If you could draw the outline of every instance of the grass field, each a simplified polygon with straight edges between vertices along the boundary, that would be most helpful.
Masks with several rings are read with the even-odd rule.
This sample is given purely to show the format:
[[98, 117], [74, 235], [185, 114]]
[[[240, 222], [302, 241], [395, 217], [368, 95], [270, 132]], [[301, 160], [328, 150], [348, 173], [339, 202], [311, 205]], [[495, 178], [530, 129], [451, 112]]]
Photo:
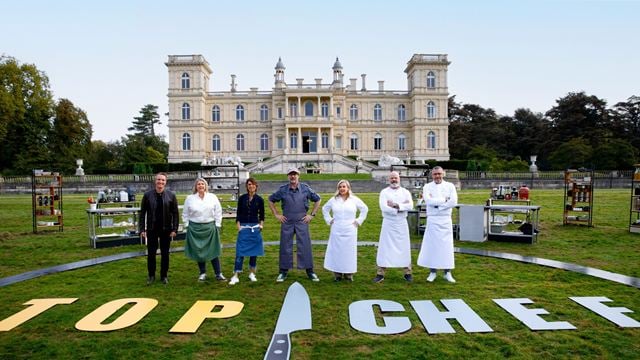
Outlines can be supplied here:
[[[528, 264], [456, 253], [455, 284], [446, 283], [440, 278], [433, 283], [426, 283], [427, 270], [415, 267], [413, 284], [403, 282], [401, 270], [392, 268], [383, 284], [370, 283], [375, 271], [375, 247], [359, 247], [358, 273], [353, 283], [334, 283], [329, 272], [322, 269], [325, 247], [314, 246], [315, 265], [322, 282], [314, 283], [305, 278], [303, 271], [293, 271], [286, 283], [276, 284], [278, 246], [267, 247], [265, 256], [258, 260], [258, 283], [250, 283], [244, 276], [235, 287], [213, 280], [197, 283], [197, 265], [180, 253], [171, 254], [170, 285], [146, 286], [146, 261], [141, 257], [41, 277], [0, 288], [0, 320], [19, 312], [28, 300], [46, 298], [79, 298], [73, 304], [56, 306], [12, 330], [0, 333], [0, 359], [80, 358], [101, 359], [126, 358], [261, 359], [269, 344], [286, 290], [293, 281], [299, 281], [310, 295], [314, 329], [292, 334], [292, 359], [354, 359], [366, 357], [377, 359], [477, 358], [488, 359], [511, 358], [564, 358], [631, 359], [640, 357], [640, 328], [621, 328], [570, 300], [569, 296], [605, 296], [612, 300], [607, 306], [625, 307], [633, 311], [628, 316], [640, 321], [640, 296], [636, 288], [576, 273]], [[534, 190], [532, 194], [533, 203], [542, 206], [540, 235], [536, 244], [455, 242], [457, 247], [500, 251], [573, 263], [640, 278], [640, 234], [629, 234], [629, 190], [596, 190], [594, 201], [594, 227], [562, 226], [562, 190]], [[28, 196], [0, 196], [0, 278], [36, 269], [113, 254], [142, 250], [142, 246], [95, 249], [89, 247], [85, 195], [66, 195], [64, 199], [65, 228], [63, 233], [31, 234], [31, 202]], [[415, 300], [431, 300], [442, 311], [441, 299], [461, 299], [495, 330], [489, 333], [468, 333], [454, 320], [449, 321], [457, 333], [429, 335], [409, 302]], [[118, 331], [93, 333], [76, 330], [75, 323], [104, 303], [121, 298], [153, 298], [159, 301], [158, 306], [135, 325]], [[370, 335], [355, 330], [349, 324], [348, 306], [355, 300], [385, 299], [400, 303], [406, 310], [384, 316], [407, 316], [413, 326], [407, 333], [393, 335]], [[195, 334], [173, 334], [168, 331], [197, 300], [235, 300], [245, 304], [240, 315], [231, 318], [206, 320]], [[532, 331], [492, 301], [501, 298], [529, 298], [534, 302], [528, 308], [543, 308], [550, 313], [542, 317], [548, 321], [568, 321], [578, 329], [557, 331]], [[360, 241], [377, 241], [381, 223], [376, 194], [361, 194], [370, 209], [369, 217], [360, 230]], [[461, 191], [460, 204], [484, 204], [488, 191]], [[313, 240], [326, 240], [330, 229], [317, 216], [310, 227]], [[265, 241], [278, 241], [279, 227], [269, 213], [265, 228]], [[224, 249], [222, 257], [223, 270], [229, 277], [233, 265], [234, 249]], [[223, 243], [230, 244], [235, 241], [231, 220], [224, 220]], [[378, 313], [377, 324], [382, 325], [382, 316]], [[186, 194], [179, 194], [181, 204]], [[411, 240], [419, 244], [417, 235]]]

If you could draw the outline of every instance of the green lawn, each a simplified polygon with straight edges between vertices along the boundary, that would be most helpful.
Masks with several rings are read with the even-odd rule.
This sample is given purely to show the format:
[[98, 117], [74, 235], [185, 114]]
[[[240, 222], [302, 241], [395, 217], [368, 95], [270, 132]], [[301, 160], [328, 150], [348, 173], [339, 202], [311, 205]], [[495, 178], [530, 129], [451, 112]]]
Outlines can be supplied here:
[[[275, 245], [258, 262], [258, 283], [250, 283], [244, 276], [238, 285], [231, 287], [216, 281], [197, 282], [197, 265], [178, 252], [171, 255], [170, 285], [145, 286], [146, 266], [144, 257], [140, 257], [42, 277], [0, 288], [0, 320], [19, 312], [28, 300], [46, 298], [79, 298], [74, 304], [56, 306], [11, 331], [0, 333], [0, 359], [69, 358], [111, 359], [116, 358], [190, 358], [251, 359], [262, 358], [271, 338], [285, 292], [292, 281], [299, 281], [310, 295], [314, 329], [292, 334], [292, 359], [350, 359], [366, 357], [377, 359], [480, 358], [640, 358], [640, 329], [621, 328], [570, 300], [569, 296], [604, 296], [614, 301], [607, 306], [627, 308], [635, 312], [626, 315], [640, 321], [640, 297], [636, 288], [576, 273], [528, 264], [456, 253], [455, 285], [446, 283], [440, 278], [433, 283], [425, 283], [427, 269], [415, 268], [415, 283], [405, 284], [400, 270], [391, 270], [383, 284], [372, 284], [370, 280], [375, 274], [375, 247], [359, 247], [359, 270], [353, 283], [333, 283], [329, 272], [322, 269], [325, 246], [314, 246], [315, 265], [322, 282], [312, 284], [301, 271], [294, 271], [284, 284], [276, 284], [278, 249]], [[640, 234], [628, 233], [629, 190], [595, 190], [594, 227], [562, 226], [562, 190], [533, 190], [531, 195], [534, 204], [541, 205], [541, 231], [536, 244], [457, 242], [455, 246], [507, 252], [574, 263], [640, 278]], [[64, 196], [65, 229], [63, 233], [31, 234], [31, 202], [29, 196], [0, 196], [0, 277], [15, 275], [31, 270], [118, 253], [144, 250], [140, 245], [95, 250], [89, 247], [85, 195]], [[443, 311], [440, 299], [462, 299], [495, 331], [490, 333], [468, 333], [454, 320], [450, 321], [457, 333], [428, 335], [409, 302], [415, 300], [431, 300]], [[104, 303], [119, 298], [157, 298], [159, 305], [134, 326], [112, 332], [92, 333], [75, 330], [75, 323]], [[354, 300], [388, 299], [402, 304], [405, 311], [384, 316], [408, 316], [413, 327], [407, 333], [394, 335], [370, 335], [359, 332], [349, 325], [348, 307]], [[172, 334], [168, 331], [197, 300], [231, 300], [243, 302], [245, 306], [239, 315], [231, 318], [206, 320], [195, 334]], [[534, 302], [529, 308], [543, 308], [550, 313], [542, 316], [548, 321], [569, 321], [577, 330], [532, 331], [493, 302], [500, 298], [529, 298]], [[360, 241], [377, 241], [381, 223], [376, 194], [361, 194], [362, 199], [370, 206], [369, 217], [360, 230]], [[462, 191], [459, 195], [461, 204], [484, 204], [489, 191]], [[326, 240], [330, 229], [316, 216], [311, 227], [312, 239]], [[265, 241], [278, 241], [278, 226], [269, 213], [265, 229]], [[224, 249], [222, 259], [225, 275], [231, 275], [234, 249]], [[223, 244], [233, 243], [232, 221], [224, 220]]]

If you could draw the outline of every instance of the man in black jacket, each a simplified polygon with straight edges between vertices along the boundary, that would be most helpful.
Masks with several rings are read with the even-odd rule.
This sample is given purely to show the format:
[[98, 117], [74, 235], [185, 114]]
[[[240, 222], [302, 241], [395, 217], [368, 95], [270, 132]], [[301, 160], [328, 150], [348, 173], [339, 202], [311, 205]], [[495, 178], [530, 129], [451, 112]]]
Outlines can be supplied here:
[[171, 239], [175, 237], [178, 227], [179, 216], [177, 199], [175, 195], [172, 191], [165, 189], [167, 180], [167, 173], [157, 173], [155, 179], [155, 188], [144, 193], [141, 203], [141, 207], [139, 225], [140, 236], [146, 240], [147, 248], [147, 257], [148, 279], [147, 284], [151, 284], [155, 281], [156, 261], [156, 254], [159, 244], [161, 252], [161, 261], [160, 272], [161, 280], [164, 284], [168, 284], [169, 254]]

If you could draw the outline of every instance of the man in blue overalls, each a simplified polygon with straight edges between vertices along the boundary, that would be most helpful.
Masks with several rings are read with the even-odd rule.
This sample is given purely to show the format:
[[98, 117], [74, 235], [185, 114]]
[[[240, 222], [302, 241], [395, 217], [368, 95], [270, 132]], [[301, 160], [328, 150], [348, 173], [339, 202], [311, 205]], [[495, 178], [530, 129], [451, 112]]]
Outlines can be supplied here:
[[[279, 265], [280, 271], [276, 281], [281, 283], [287, 278], [288, 270], [293, 268], [293, 238], [295, 234], [297, 249], [297, 269], [306, 269], [307, 275], [312, 281], [319, 281], [318, 275], [314, 274], [312, 248], [309, 230], [309, 223], [315, 216], [320, 206], [321, 200], [320, 196], [316, 193], [306, 184], [299, 182], [299, 170], [294, 167], [287, 171], [289, 183], [282, 186], [269, 197], [269, 207], [274, 215], [281, 224]], [[278, 213], [275, 203], [281, 201], [282, 214]], [[310, 201], [315, 203], [312, 212], [308, 213]]]

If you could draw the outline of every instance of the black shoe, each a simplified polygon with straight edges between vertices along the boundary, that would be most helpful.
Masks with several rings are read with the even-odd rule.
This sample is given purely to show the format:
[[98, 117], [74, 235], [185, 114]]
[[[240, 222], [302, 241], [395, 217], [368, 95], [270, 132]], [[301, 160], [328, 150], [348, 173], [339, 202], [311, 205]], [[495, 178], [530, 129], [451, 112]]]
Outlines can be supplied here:
[[405, 273], [404, 278], [407, 282], [412, 282], [413, 280], [413, 278], [411, 274], [406, 274]]
[[347, 275], [344, 276], [345, 281], [353, 282], [353, 275], [351, 274]]
[[338, 282], [342, 281], [343, 277], [342, 279], [342, 276], [337, 276], [334, 278], [334, 282]]
[[313, 272], [310, 272], [306, 274], [310, 280], [314, 282], [319, 282], [320, 280], [318, 276]]
[[149, 285], [153, 284], [155, 280], [155, 276], [149, 276], [147, 280], [147, 285]]
[[163, 277], [161, 280], [162, 283], [166, 285], [168, 284], [168, 279], [167, 277]]
[[376, 276], [372, 281], [375, 283], [380, 283], [384, 280], [384, 276], [382, 275], [376, 275]]

